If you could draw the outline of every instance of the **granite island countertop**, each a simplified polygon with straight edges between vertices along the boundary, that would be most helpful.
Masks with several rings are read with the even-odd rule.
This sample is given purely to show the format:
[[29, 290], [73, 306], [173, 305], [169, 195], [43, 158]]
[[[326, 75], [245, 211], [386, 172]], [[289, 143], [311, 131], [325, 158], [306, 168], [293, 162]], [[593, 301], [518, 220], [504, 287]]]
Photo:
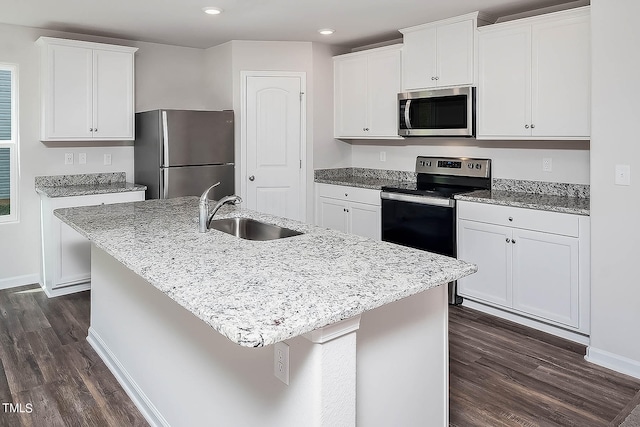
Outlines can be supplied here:
[[40, 176], [35, 178], [35, 189], [38, 194], [51, 198], [64, 197], [80, 196], [138, 191], [145, 191], [147, 186], [126, 182], [126, 175], [123, 171], [118, 173], [101, 173], [70, 175], [46, 176]]
[[478, 269], [475, 265], [451, 258], [389, 243], [361, 237], [226, 205], [217, 213], [216, 218], [238, 216], [250, 218], [300, 231], [304, 235], [269, 241], [248, 241], [214, 230], [203, 233], [197, 232], [198, 197], [181, 198], [62, 209], [55, 210], [55, 215], [85, 236], [96, 245], [183, 307], [235, 343], [249, 347], [260, 347], [297, 336], [471, 274]]
[[557, 195], [516, 192], [500, 190], [479, 190], [473, 192], [455, 195], [456, 200], [482, 203], [517, 207], [556, 212], [588, 216], [590, 213], [590, 199], [586, 198]]

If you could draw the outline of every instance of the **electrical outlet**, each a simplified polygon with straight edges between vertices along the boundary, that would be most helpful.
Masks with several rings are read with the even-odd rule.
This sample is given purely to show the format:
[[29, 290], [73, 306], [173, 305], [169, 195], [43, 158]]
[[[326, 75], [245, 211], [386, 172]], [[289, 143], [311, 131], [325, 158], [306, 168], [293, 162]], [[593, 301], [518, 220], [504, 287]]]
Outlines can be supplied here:
[[73, 153], [65, 153], [65, 165], [72, 165], [74, 162], [74, 157]]
[[380, 161], [382, 162], [386, 162], [386, 152], [384, 151], [380, 151]]
[[104, 165], [111, 165], [112, 163], [112, 158], [111, 154], [104, 154]]
[[617, 185], [630, 186], [630, 165], [615, 165], [615, 184]]
[[81, 164], [86, 164], [87, 159], [86, 155], [87, 157], [86, 153], [79, 153], [78, 156], [78, 163]]
[[274, 375], [285, 384], [289, 386], [289, 346], [284, 342], [279, 342], [274, 345]]
[[543, 158], [542, 163], [542, 168], [544, 172], [552, 172], [552, 158]]

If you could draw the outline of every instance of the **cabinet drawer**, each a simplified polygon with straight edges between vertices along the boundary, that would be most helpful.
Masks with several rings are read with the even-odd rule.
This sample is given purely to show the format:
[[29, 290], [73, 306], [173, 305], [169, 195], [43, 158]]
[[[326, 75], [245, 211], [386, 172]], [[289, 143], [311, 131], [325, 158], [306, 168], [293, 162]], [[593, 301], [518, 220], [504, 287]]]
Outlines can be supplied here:
[[321, 197], [328, 197], [342, 200], [381, 206], [380, 195], [380, 190], [376, 190], [370, 189], [329, 184], [317, 183], [316, 186], [317, 195]]
[[579, 218], [575, 215], [530, 209], [462, 201], [458, 201], [457, 206], [457, 210], [458, 218], [463, 219], [512, 227], [517, 228], [544, 232], [575, 237], [579, 237]]
[[128, 192], [109, 193], [103, 194], [97, 194], [78, 196], [65, 197], [49, 198], [52, 209], [82, 206], [91, 206], [95, 205], [119, 203], [138, 201], [144, 200], [145, 191], [130, 191]]

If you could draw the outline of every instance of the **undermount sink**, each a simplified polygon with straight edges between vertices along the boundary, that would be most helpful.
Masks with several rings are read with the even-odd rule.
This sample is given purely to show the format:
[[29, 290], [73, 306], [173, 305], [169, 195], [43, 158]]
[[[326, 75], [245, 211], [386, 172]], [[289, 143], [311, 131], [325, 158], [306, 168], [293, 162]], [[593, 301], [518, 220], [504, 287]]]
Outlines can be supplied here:
[[237, 217], [213, 220], [210, 223], [209, 228], [224, 232], [231, 235], [248, 240], [264, 241], [277, 239], [295, 236], [303, 234], [303, 233], [290, 229], [262, 222], [247, 218]]

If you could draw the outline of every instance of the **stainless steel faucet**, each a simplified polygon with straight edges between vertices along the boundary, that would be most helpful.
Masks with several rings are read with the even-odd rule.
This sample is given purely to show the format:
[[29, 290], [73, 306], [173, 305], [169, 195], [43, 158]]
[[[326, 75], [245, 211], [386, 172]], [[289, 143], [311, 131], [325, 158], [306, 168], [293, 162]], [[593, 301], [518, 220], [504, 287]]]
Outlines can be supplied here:
[[199, 232], [204, 233], [208, 230], [209, 225], [215, 214], [224, 204], [229, 203], [239, 204], [243, 200], [238, 196], [234, 195], [226, 196], [219, 200], [209, 213], [209, 203], [208, 195], [211, 189], [218, 186], [221, 182], [218, 182], [204, 191], [200, 198], [199, 205]]

